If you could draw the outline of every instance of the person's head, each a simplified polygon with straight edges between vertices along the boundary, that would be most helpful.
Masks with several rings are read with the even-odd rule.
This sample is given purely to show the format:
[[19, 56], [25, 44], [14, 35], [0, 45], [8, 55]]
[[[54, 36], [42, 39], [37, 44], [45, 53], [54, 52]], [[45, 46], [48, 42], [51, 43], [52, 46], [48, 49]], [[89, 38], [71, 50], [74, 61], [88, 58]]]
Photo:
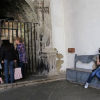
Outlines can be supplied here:
[[100, 49], [99, 47], [98, 52], [100, 55]]
[[7, 48], [10, 44], [9, 40], [2, 40], [2, 43], [1, 48], [3, 46], [7, 46]]
[[16, 44], [19, 44], [23, 42], [21, 38], [19, 37], [18, 36], [15, 40]]

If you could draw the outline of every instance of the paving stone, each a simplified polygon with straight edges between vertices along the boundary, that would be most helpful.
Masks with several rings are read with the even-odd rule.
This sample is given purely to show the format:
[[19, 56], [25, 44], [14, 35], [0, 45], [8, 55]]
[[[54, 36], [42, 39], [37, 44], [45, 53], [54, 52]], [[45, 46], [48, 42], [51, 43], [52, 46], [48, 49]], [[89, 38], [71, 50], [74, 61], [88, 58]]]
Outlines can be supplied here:
[[23, 87], [24, 86], [35, 85], [39, 84], [44, 83], [55, 81], [60, 80], [65, 80], [66, 78], [65, 79], [65, 74], [61, 74], [61, 75], [52, 76], [48, 77], [44, 77], [46, 78], [39, 76], [32, 76], [30, 77], [32, 78], [23, 80], [19, 81], [15, 82], [17, 83], [9, 84], [1, 84], [0, 87], [0, 91], [4, 90], [2, 89], [6, 90], [14, 88]]
[[83, 86], [71, 83], [65, 80], [60, 80], [62, 81], [58, 81], [42, 84], [37, 85], [33, 86], [35, 85], [21, 87], [19, 88], [10, 89], [2, 92], [0, 92], [0, 100], [74, 100], [72, 99], [77, 100], [100, 100], [100, 90], [92, 88], [86, 89], [83, 88]]

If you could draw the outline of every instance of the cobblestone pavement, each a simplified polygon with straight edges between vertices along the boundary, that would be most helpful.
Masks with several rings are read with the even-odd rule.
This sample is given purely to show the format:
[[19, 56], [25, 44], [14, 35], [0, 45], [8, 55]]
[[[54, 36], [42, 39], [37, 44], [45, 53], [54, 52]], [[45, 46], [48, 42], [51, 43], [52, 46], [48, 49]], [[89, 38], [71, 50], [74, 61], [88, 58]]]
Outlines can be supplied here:
[[100, 100], [100, 90], [95, 89], [91, 88], [87, 89], [84, 89], [83, 86], [79, 85], [73, 84], [64, 80], [65, 81], [59, 81], [48, 83], [32, 86], [30, 86], [18, 88], [11, 89], [6, 91], [0, 92], [0, 100]]

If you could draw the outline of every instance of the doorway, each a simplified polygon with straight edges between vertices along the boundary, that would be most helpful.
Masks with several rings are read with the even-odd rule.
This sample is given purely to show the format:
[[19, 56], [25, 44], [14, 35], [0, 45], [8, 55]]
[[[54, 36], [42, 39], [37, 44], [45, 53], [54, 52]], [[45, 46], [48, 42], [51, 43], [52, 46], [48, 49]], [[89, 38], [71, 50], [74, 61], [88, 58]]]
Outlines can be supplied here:
[[14, 39], [15, 41], [16, 37], [20, 37], [22, 38], [25, 45], [26, 51], [28, 62], [26, 65], [26, 69], [27, 73], [32, 73], [36, 72], [36, 65], [37, 61], [36, 60], [37, 55], [36, 51], [37, 53], [36, 49], [37, 51], [36, 47], [37, 43], [36, 45], [37, 36], [37, 32], [36, 27], [37, 27], [37, 23], [27, 22], [22, 22], [13, 20], [13, 18], [8, 18], [4, 19], [1, 19], [0, 22], [0, 40], [3, 40], [4, 38], [8, 38], [11, 44], [12, 42], [14, 45]]

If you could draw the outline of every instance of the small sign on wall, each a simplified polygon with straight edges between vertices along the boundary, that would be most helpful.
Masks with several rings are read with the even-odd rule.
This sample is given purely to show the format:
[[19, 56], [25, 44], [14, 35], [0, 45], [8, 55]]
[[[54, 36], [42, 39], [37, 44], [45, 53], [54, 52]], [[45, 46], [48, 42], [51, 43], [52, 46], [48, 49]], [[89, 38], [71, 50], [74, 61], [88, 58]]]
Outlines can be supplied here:
[[68, 48], [68, 53], [75, 53], [75, 48]]

